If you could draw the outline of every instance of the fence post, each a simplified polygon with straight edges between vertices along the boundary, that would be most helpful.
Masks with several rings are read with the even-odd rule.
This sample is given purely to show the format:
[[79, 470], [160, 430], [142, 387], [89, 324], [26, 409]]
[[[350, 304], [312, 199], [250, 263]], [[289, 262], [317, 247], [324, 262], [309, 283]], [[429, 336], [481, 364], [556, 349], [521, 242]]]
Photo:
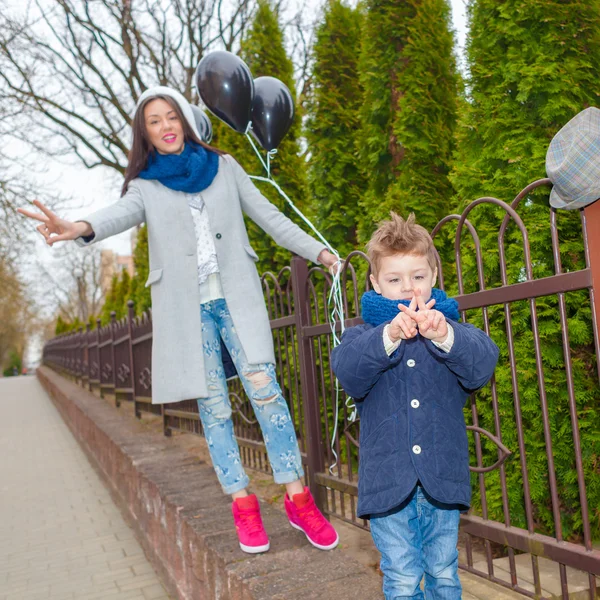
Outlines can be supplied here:
[[78, 385], [82, 385], [83, 379], [84, 357], [84, 341], [83, 326], [78, 327], [78, 356], [76, 364], [77, 366], [77, 371], [76, 376]]
[[65, 369], [66, 375], [69, 375], [70, 355], [70, 332], [66, 334], [65, 351]]
[[[595, 340], [600, 347], [599, 327], [600, 325], [600, 200], [584, 208], [584, 221], [585, 233], [587, 244], [587, 255], [586, 259], [592, 275], [591, 306]], [[600, 375], [600, 355], [597, 358]]]
[[84, 376], [83, 387], [91, 391], [90, 382], [89, 384], [90, 376], [90, 367], [89, 344], [90, 338], [91, 324], [88, 322], [85, 327], [86, 331], [85, 335], [84, 364]]
[[317, 484], [315, 474], [324, 472], [324, 454], [322, 444], [320, 407], [318, 400], [318, 390], [315, 369], [313, 342], [311, 338], [304, 333], [303, 328], [311, 324], [310, 300], [308, 294], [308, 266], [305, 260], [297, 256], [293, 256], [291, 263], [291, 272], [294, 301], [294, 311], [296, 323], [296, 332], [298, 343], [298, 350], [302, 396], [302, 402], [306, 431], [306, 448], [308, 463], [308, 484], [317, 505], [322, 511], [325, 506], [325, 497], [323, 488]]
[[97, 318], [96, 321], [95, 335], [96, 339], [95, 353], [97, 360], [97, 370], [98, 392], [102, 398], [102, 391], [101, 384], [102, 376], [101, 374], [102, 368], [100, 352], [100, 338], [101, 318]]
[[110, 353], [111, 366], [112, 380], [113, 392], [115, 399], [115, 404], [117, 408], [120, 407], [120, 401], [117, 397], [116, 388], [116, 375], [115, 352], [115, 339], [116, 317], [116, 312], [111, 310], [110, 317], [111, 339], [111, 355]]
[[132, 337], [133, 337], [133, 321], [135, 317], [134, 312], [134, 302], [131, 300], [127, 301], [128, 311], [127, 319], [128, 325], [128, 342], [130, 362], [131, 374], [132, 396], [135, 418], [141, 418], [141, 414], [137, 407], [136, 398], [136, 373], [134, 361]]
[[73, 356], [73, 348], [74, 334], [71, 330], [67, 336], [67, 374], [71, 379], [73, 376], [72, 362]]
[[165, 405], [161, 403], [161, 415], [163, 423], [163, 432], [164, 436], [169, 437], [171, 437], [172, 433], [172, 431], [170, 427], [169, 426], [169, 418], [167, 414], [165, 412]]

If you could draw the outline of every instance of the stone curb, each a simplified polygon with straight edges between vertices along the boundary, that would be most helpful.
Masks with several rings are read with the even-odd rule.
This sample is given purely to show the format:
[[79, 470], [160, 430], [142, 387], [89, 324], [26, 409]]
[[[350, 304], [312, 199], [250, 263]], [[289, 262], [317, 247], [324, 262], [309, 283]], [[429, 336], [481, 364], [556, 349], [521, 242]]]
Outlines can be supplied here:
[[284, 514], [265, 503], [260, 508], [271, 542], [271, 549], [267, 554], [252, 556], [241, 552], [234, 531], [229, 499], [222, 493], [212, 467], [181, 449], [160, 434], [149, 432], [138, 422], [123, 418], [117, 410], [91, 393], [46, 367], [39, 367], [37, 376], [86, 454], [105, 482], [170, 593], [180, 600], [377, 600], [382, 598], [380, 578], [340, 550], [322, 552], [309, 545], [303, 535], [290, 527]]

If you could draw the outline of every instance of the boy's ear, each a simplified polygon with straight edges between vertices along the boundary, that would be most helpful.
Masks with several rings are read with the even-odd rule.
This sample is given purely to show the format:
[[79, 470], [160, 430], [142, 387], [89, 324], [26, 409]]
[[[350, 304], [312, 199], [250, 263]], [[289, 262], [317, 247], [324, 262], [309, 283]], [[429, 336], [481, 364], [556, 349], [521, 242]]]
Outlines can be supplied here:
[[381, 290], [378, 284], [376, 279], [372, 273], [371, 273], [369, 277], [374, 290], [377, 292], [375, 293], [381, 294]]
[[437, 281], [437, 277], [438, 271], [436, 266], [433, 272], [432, 287], [433, 288], [434, 288]]

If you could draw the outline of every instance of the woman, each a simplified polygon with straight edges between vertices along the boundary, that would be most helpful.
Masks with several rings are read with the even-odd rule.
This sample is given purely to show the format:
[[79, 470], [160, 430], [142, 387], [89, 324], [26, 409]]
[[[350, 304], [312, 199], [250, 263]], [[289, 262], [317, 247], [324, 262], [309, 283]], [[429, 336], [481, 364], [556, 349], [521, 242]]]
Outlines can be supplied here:
[[275, 375], [275, 358], [269, 320], [255, 263], [258, 258], [249, 243], [242, 213], [246, 214], [286, 249], [331, 268], [337, 258], [293, 223], [260, 194], [240, 165], [230, 156], [201, 142], [190, 105], [181, 94], [165, 86], [148, 89], [139, 99], [133, 121], [133, 140], [120, 201], [75, 223], [60, 218], [37, 201], [41, 214], [19, 208], [20, 213], [43, 222], [37, 228], [50, 246], [59, 241], [74, 240], [80, 246], [90, 245], [145, 222], [148, 229], [150, 271], [146, 286], [151, 286], [153, 322], [152, 403], [169, 403], [197, 397], [199, 412], [214, 467], [224, 492], [233, 496], [232, 511], [241, 549], [252, 554], [270, 549], [256, 496], [247, 494], [248, 478], [243, 468], [234, 434], [221, 350], [221, 338], [227, 347], [261, 426], [275, 481], [286, 485], [285, 508], [291, 525], [302, 530], [313, 545], [321, 549], [335, 548], [339, 535], [318, 510], [309, 491], [301, 482], [303, 475], [300, 453], [291, 417]]

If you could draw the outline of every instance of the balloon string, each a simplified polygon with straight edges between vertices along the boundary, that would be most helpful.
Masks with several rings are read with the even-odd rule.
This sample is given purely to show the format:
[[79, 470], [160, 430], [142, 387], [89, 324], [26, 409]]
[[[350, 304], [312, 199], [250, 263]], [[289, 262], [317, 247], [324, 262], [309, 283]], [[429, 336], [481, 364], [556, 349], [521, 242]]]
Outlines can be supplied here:
[[268, 168], [267, 171], [267, 175], [270, 179], [271, 177], [270, 166], [272, 161], [277, 153], [277, 149], [273, 149], [267, 152], [267, 164]]
[[247, 126], [245, 134], [246, 137], [250, 143], [261, 163], [270, 178], [270, 166], [263, 160], [262, 156], [258, 150], [251, 137], [249, 134], [252, 129], [252, 122], [250, 121]]
[[[267, 153], [267, 160], [266, 164], [248, 132], [251, 130], [253, 124], [249, 123], [246, 132], [246, 136], [264, 168], [267, 173], [267, 178], [258, 176], [250, 176], [251, 179], [271, 184], [298, 215], [324, 244], [330, 252], [336, 256], [337, 260], [335, 264], [337, 268], [332, 277], [332, 283], [328, 298], [328, 305], [333, 307], [329, 315], [329, 323], [332, 335], [334, 348], [341, 343], [341, 335], [345, 330], [345, 320], [341, 279], [341, 260], [339, 254], [310, 221], [297, 207], [272, 177], [270, 169], [270, 162], [278, 150], [272, 150]], [[339, 458], [335, 448], [339, 417], [340, 394], [341, 390], [339, 380], [335, 377], [335, 387], [336, 393], [334, 426], [332, 434], [331, 451], [336, 460], [329, 467], [329, 472], [333, 475], [333, 470], [338, 462]], [[352, 398], [348, 396], [344, 405], [352, 411], [347, 417], [348, 422], [353, 423], [357, 415], [357, 411]], [[340, 336], [338, 337], [336, 330], [336, 325], [339, 320], [340, 326]]]

